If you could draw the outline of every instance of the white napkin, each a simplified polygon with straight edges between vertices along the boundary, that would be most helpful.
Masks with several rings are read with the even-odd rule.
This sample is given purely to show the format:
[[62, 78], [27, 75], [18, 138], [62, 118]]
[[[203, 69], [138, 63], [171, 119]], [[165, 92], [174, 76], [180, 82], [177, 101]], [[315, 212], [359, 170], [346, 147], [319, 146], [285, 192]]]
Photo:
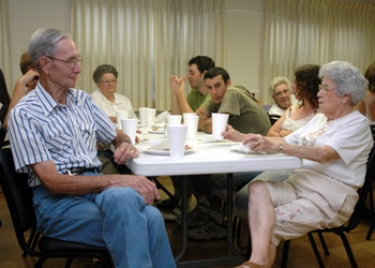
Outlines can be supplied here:
[[250, 144], [252, 143], [245, 143], [247, 144], [240, 143], [239, 148], [244, 152], [249, 153], [254, 151], [250, 149]]
[[150, 139], [149, 142], [151, 151], [152, 150], [164, 150], [169, 149], [169, 147], [168, 140], [165, 138], [161, 138], [157, 139]]

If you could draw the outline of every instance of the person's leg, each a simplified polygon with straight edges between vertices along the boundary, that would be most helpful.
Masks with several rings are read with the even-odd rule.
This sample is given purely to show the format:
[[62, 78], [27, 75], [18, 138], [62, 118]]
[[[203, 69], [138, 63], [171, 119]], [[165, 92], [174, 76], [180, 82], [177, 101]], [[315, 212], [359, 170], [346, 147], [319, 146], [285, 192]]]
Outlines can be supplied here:
[[252, 248], [252, 252], [249, 261], [258, 264], [272, 266], [274, 259], [274, 252], [270, 252], [270, 244], [272, 231], [275, 221], [276, 216], [274, 207], [272, 203], [271, 197], [264, 182], [259, 182], [257, 181], [250, 184], [249, 189], [249, 206], [248, 219], [250, 228]]
[[170, 267], [174, 267], [174, 261], [165, 230], [164, 222], [159, 211], [151, 206], [146, 206], [141, 196], [133, 188], [110, 188], [98, 194], [91, 194], [84, 197], [72, 196], [54, 196], [49, 194], [41, 185], [34, 192], [34, 201], [38, 222], [38, 228], [42, 234], [60, 239], [98, 246], [106, 246], [110, 252], [116, 267], [156, 267], [160, 267], [160, 254], [164, 262], [170, 263]]
[[170, 267], [174, 267], [175, 263], [173, 257], [166, 232], [164, 222], [160, 212], [154, 207], [145, 205], [143, 198], [132, 188], [128, 187], [124, 188], [110, 188], [98, 194], [92, 195], [94, 202], [100, 207], [104, 217], [103, 234], [108, 248], [111, 248], [114, 258], [116, 264], [119, 263], [119, 267], [163, 267], [161, 264], [161, 259]]

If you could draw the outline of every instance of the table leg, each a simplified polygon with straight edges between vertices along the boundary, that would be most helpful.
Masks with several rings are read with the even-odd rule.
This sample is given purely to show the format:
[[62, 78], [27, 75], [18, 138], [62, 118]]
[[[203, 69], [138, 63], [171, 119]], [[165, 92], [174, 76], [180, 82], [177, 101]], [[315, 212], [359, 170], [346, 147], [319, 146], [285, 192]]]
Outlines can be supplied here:
[[182, 176], [182, 180], [181, 191], [182, 191], [181, 196], [181, 225], [182, 230], [181, 237], [181, 249], [180, 251], [175, 258], [176, 263], [182, 258], [186, 250], [187, 246], [187, 239], [188, 241], [187, 232], [188, 227], [187, 218], [188, 209], [187, 202], [187, 185], [188, 176]]

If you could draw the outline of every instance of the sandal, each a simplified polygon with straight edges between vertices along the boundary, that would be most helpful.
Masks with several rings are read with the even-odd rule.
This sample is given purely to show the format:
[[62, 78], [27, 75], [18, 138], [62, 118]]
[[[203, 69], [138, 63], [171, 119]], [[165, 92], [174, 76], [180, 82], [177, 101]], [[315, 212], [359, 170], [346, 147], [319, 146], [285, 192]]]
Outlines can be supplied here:
[[235, 267], [236, 268], [268, 268], [268, 266], [266, 265], [261, 265], [248, 261], [246, 262], [245, 262], [240, 265]]

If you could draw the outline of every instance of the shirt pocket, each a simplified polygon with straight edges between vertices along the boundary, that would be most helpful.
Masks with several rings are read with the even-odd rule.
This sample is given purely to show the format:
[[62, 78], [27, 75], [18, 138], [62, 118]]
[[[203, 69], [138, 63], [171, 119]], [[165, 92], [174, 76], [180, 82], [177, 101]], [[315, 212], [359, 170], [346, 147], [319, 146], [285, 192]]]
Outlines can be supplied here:
[[96, 140], [96, 133], [97, 129], [95, 125], [93, 124], [87, 123], [83, 123], [78, 126], [78, 131], [81, 133], [79, 133], [84, 141], [88, 142], [91, 146], [91, 144], [95, 144]]

